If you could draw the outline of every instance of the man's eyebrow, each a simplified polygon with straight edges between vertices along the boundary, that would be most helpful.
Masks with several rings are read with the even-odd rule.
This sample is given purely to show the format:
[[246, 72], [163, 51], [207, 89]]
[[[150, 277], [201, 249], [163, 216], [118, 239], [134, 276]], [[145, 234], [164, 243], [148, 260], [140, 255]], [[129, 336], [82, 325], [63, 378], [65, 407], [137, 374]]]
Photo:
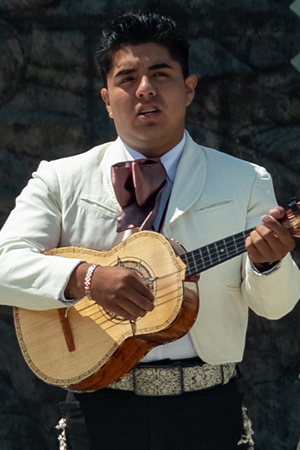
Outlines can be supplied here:
[[[138, 69], [134, 68], [130, 68], [126, 69], [122, 69], [115, 74], [114, 78], [120, 77], [126, 75], [124, 76], [129, 75], [136, 71]], [[171, 69], [173, 68], [168, 64], [166, 63], [158, 63], [149, 67], [149, 70], [154, 70], [166, 68]]]
[[156, 64], [155, 64], [150, 67], [149, 66], [149, 70], [154, 70], [166, 68], [172, 69], [172, 68], [169, 64], [165, 63], [158, 63]]
[[134, 72], [137, 69], [131, 68], [127, 69], [123, 69], [116, 73], [114, 77], [116, 78], [121, 76], [128, 75]]

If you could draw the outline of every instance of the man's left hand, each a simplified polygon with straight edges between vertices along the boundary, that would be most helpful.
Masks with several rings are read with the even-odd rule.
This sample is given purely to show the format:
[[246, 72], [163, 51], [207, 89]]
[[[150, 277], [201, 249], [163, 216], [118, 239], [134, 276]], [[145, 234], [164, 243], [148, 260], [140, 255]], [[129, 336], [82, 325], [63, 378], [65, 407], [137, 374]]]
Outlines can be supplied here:
[[270, 210], [268, 215], [261, 216], [262, 223], [255, 228], [245, 240], [245, 247], [251, 261], [258, 270], [263, 272], [266, 268], [266, 263], [270, 263], [277, 262], [284, 258], [288, 253], [294, 249], [295, 245], [294, 239], [290, 233], [279, 221], [285, 214], [285, 209], [279, 206]]

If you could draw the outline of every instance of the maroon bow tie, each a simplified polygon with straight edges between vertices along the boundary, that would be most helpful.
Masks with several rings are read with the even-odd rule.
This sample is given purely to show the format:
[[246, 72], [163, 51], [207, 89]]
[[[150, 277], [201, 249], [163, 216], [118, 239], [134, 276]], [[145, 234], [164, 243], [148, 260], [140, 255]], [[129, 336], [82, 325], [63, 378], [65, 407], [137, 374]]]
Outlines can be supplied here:
[[111, 171], [112, 181], [116, 197], [122, 209], [117, 220], [117, 231], [119, 232], [136, 227], [140, 227], [140, 229], [151, 229], [157, 214], [162, 193], [166, 185], [166, 171], [160, 159], [141, 159], [134, 161], [118, 163], [112, 166]]

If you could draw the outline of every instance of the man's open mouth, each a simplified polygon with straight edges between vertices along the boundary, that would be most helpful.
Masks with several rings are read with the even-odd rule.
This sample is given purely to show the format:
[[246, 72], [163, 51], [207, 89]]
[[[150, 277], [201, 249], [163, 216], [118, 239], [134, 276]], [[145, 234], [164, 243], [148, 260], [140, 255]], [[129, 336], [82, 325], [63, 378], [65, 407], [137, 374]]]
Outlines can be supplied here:
[[139, 114], [144, 116], [147, 115], [149, 115], [157, 112], [159, 111], [155, 108], [144, 108]]

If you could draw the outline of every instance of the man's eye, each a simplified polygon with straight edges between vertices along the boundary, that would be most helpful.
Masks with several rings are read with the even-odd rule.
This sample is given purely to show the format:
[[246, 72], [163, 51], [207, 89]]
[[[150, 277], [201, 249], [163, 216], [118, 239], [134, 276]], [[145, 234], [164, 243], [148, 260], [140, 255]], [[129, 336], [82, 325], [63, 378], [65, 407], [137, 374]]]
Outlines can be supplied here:
[[169, 75], [167, 73], [163, 72], [156, 72], [154, 76], [159, 77], [166, 77]]
[[129, 82], [133, 80], [133, 77], [128, 77], [120, 80], [120, 84], [124, 84]]

